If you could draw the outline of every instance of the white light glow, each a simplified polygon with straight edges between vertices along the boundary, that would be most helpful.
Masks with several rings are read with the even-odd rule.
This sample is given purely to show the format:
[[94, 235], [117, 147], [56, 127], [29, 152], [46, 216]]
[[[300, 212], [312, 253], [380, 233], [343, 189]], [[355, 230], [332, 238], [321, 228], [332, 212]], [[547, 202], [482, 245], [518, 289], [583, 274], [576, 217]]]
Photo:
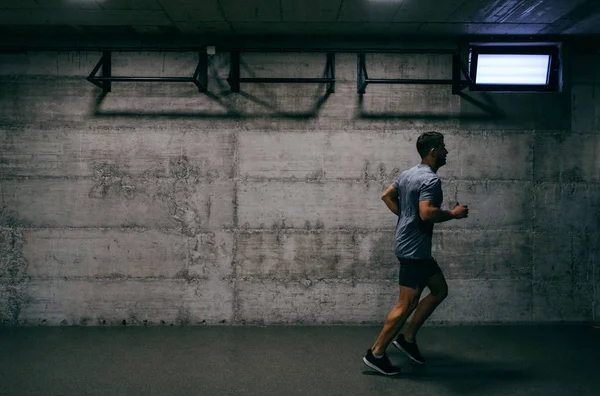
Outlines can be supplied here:
[[542, 85], [548, 83], [548, 73], [550, 61], [550, 55], [508, 54], [479, 54], [477, 63], [476, 80], [476, 84], [505, 84], [528, 85]]

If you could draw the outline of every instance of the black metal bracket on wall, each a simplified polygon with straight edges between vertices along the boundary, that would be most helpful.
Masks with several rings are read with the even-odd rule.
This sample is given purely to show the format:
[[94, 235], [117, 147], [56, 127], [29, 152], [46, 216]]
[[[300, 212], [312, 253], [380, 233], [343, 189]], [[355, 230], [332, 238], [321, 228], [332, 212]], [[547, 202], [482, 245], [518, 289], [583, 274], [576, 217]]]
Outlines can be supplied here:
[[[199, 52], [199, 61], [195, 71], [192, 77], [118, 77], [112, 76], [112, 72], [111, 68], [112, 62], [112, 55], [111, 51], [103, 51], [103, 56], [87, 78], [88, 81], [103, 89], [103, 93], [111, 92], [111, 82], [189, 82], [193, 83], [198, 87], [199, 91], [203, 93], [207, 91], [208, 73], [208, 57], [206, 52]], [[97, 77], [96, 75], [102, 67], [102, 77]]]
[[321, 78], [252, 78], [240, 77], [241, 51], [232, 51], [230, 61], [230, 72], [227, 80], [233, 93], [239, 93], [240, 89], [240, 83], [327, 83], [327, 93], [335, 93], [335, 83], [336, 79], [335, 74], [335, 52], [326, 52], [326, 58], [325, 77]]
[[[443, 51], [437, 50], [433, 51], [423, 50], [412, 50], [407, 53], [431, 53], [452, 55], [452, 79], [395, 79], [369, 78], [366, 68], [365, 52], [359, 52], [357, 58], [357, 88], [358, 94], [364, 94], [368, 84], [400, 84], [437, 85], [441, 84], [452, 85], [452, 94], [458, 94], [465, 88], [469, 86], [473, 83], [470, 77], [466, 67], [462, 61], [460, 53], [453, 51]], [[466, 78], [466, 80], [461, 80], [461, 70]]]

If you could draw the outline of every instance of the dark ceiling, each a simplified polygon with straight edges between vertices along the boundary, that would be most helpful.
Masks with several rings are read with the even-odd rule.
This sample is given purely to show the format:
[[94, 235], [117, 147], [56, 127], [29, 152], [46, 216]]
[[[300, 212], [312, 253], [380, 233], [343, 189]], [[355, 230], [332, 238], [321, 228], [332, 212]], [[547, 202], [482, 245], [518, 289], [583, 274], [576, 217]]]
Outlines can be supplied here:
[[20, 0], [0, 0], [0, 30], [5, 38], [15, 36], [63, 37], [142, 36], [234, 36], [267, 35], [296, 36], [308, 35], [368, 37], [377, 36], [537, 35], [600, 35], [600, 0], [286, 0]]

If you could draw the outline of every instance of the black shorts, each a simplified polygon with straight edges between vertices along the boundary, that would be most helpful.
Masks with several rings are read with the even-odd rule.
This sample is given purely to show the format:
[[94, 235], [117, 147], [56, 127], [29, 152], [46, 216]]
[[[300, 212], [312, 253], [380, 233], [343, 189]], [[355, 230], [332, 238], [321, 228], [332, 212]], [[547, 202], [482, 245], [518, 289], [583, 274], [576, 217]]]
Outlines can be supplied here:
[[443, 272], [434, 258], [428, 259], [414, 259], [398, 258], [400, 263], [399, 278], [399, 285], [415, 289], [417, 289], [418, 285], [421, 290], [425, 287], [428, 279], [435, 274]]

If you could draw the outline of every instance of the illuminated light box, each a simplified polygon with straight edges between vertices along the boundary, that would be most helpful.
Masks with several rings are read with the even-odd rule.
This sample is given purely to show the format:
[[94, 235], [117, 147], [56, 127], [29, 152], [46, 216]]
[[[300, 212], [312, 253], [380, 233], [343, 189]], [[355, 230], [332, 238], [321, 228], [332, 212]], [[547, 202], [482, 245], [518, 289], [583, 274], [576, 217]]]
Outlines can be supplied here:
[[560, 66], [559, 51], [557, 46], [514, 46], [481, 45], [471, 47], [470, 60], [470, 76], [474, 83], [470, 89], [481, 91], [557, 91], [559, 87], [559, 72]]

